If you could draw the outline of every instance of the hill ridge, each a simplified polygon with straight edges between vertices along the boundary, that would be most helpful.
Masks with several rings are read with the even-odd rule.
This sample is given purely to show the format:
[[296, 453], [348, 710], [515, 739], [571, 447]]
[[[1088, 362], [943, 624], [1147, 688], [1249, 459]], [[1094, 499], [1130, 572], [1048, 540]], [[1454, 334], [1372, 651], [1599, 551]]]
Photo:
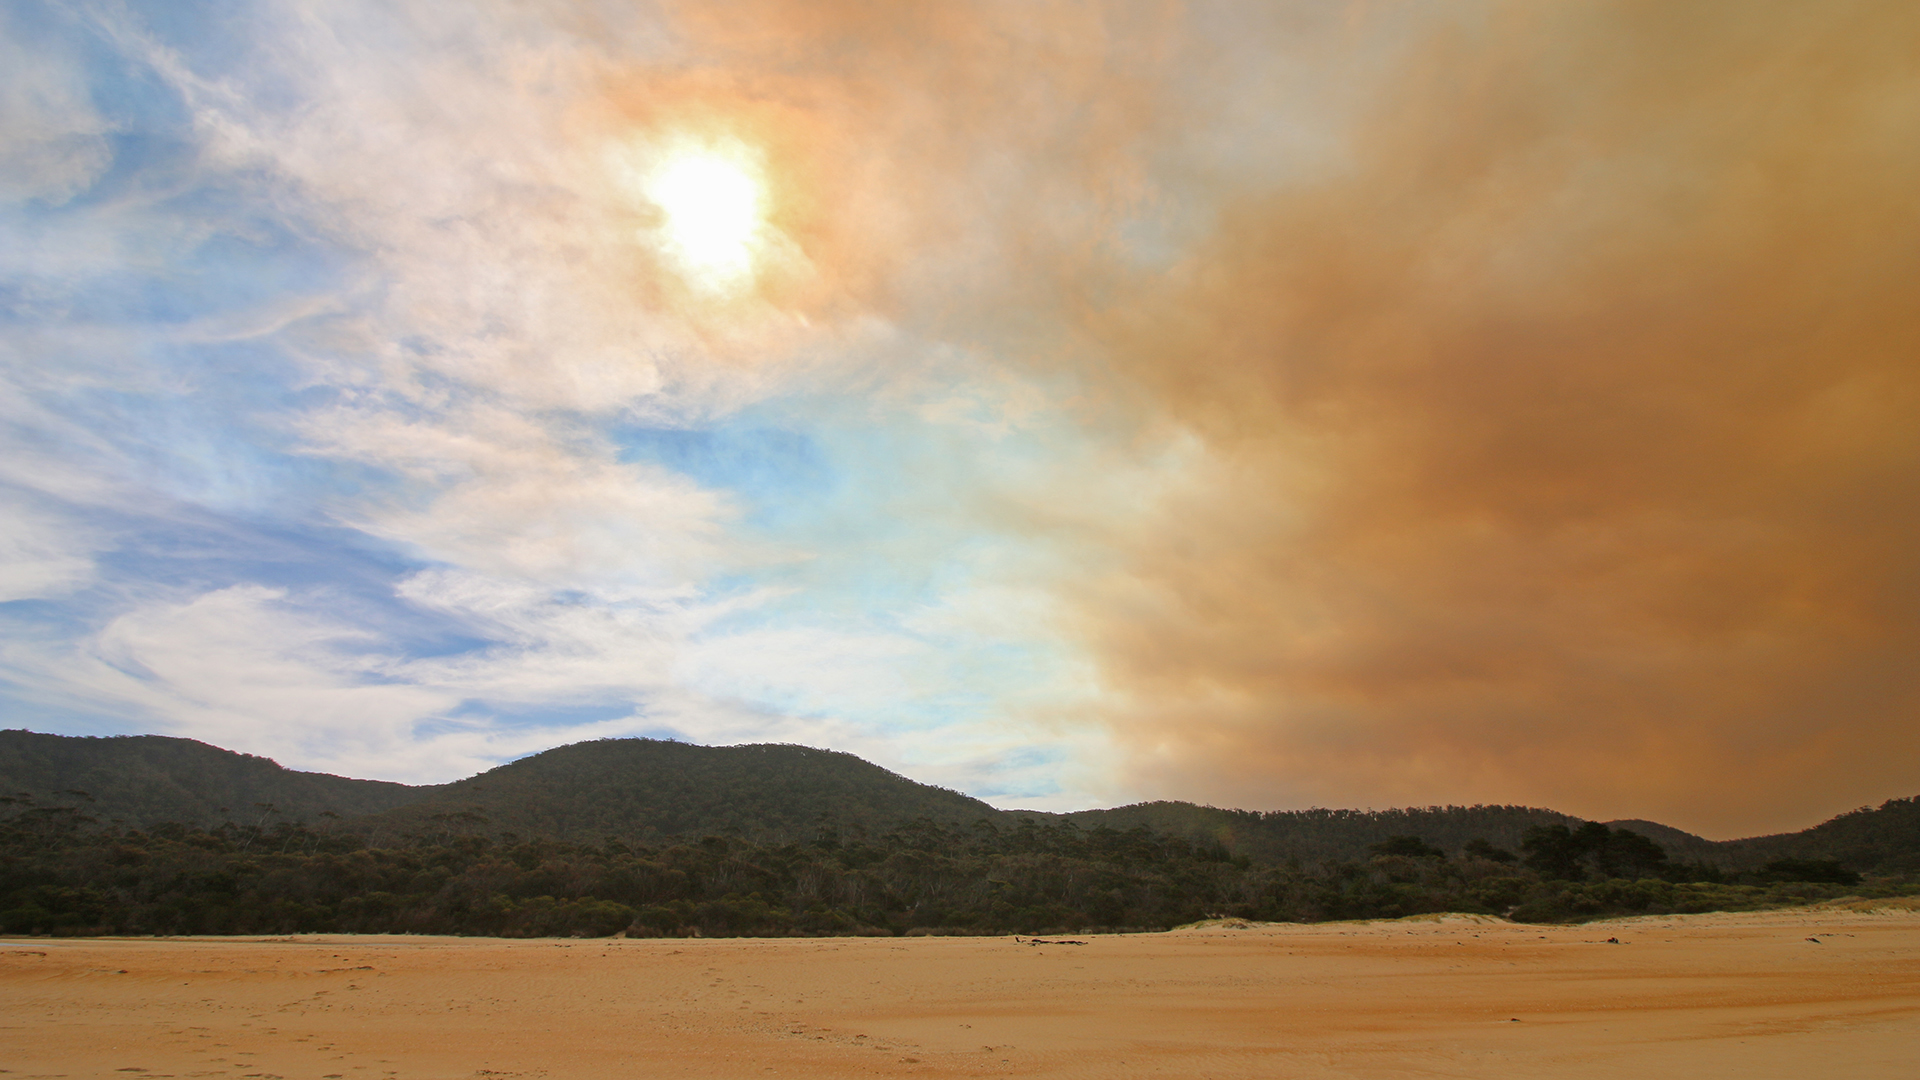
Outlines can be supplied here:
[[[1031, 819], [1122, 831], [1140, 827], [1265, 863], [1312, 863], [1364, 858], [1370, 847], [1396, 836], [1416, 836], [1450, 853], [1477, 839], [1516, 852], [1532, 827], [1582, 824], [1582, 819], [1549, 809], [1501, 804], [1391, 808], [1250, 811], [1163, 800], [1064, 813], [999, 809], [963, 793], [913, 780], [846, 752], [782, 742], [716, 746], [646, 738], [605, 738], [551, 748], [448, 784], [416, 786], [287, 769], [272, 760], [169, 735], [65, 736], [16, 729], [0, 731], [0, 791], [44, 801], [76, 789], [87, 794], [83, 812], [103, 822], [120, 821], [142, 827], [166, 821], [205, 826], [242, 819], [270, 803], [275, 820], [310, 820], [331, 812], [340, 827], [394, 839], [476, 832], [576, 841], [648, 842], [729, 834], [759, 842], [806, 840], [834, 832], [882, 833], [921, 819], [951, 825]], [[1858, 870], [1920, 871], [1920, 797], [1854, 810], [1798, 832], [1715, 842], [1657, 822], [1629, 818], [1605, 824], [1639, 832], [1665, 847], [1675, 859], [1743, 870], [1782, 858], [1837, 858]]]

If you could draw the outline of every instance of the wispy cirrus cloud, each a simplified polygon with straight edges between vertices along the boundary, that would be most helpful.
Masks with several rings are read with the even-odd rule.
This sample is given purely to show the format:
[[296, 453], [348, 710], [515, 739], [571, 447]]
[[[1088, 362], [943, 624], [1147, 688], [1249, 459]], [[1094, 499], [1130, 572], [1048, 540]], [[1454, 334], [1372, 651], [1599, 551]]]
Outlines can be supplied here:
[[[982, 657], [1047, 656], [1050, 647], [936, 617], [978, 578], [982, 531], [949, 497], [989, 479], [949, 456], [936, 476], [865, 455], [886, 446], [927, 462], [926, 411], [987, 366], [948, 345], [903, 334], [887, 313], [836, 290], [791, 239], [775, 293], [724, 298], [676, 287], [626, 170], [714, 116], [637, 117], [634, 72], [669, 70], [688, 55], [668, 13], [503, 6], [455, 16], [435, 6], [260, 4], [237, 15], [111, 5], [34, 9], [20, 39], [40, 62], [9, 82], [17, 176], [10, 183], [16, 305], [6, 378], [17, 407], [12, 448], [46, 459], [13, 479], [36, 512], [15, 519], [8, 579], [18, 596], [64, 596], [55, 607], [13, 606], [1, 665], [18, 703], [80, 730], [162, 728], [311, 767], [418, 781], [447, 779], [556, 742], [602, 734], [657, 733], [703, 741], [796, 740], [849, 748], [930, 777], [1041, 799], [1064, 797], [1054, 769], [995, 767], [1010, 752], [1033, 764], [1033, 732], [1005, 722]], [[1006, 689], [1031, 698], [1048, 662], [1028, 659]], [[969, 387], [963, 426], [989, 419], [1000, 403]], [[902, 524], [917, 506], [941, 520]]]

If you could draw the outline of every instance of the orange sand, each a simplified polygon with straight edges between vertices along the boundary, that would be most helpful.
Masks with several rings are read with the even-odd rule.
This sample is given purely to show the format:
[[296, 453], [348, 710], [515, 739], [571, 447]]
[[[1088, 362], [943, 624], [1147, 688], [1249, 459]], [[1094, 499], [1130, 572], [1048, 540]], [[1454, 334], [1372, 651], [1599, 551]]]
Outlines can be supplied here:
[[30, 1077], [430, 1078], [1085, 1077], [1456, 1077], [1906, 1078], [1920, 1075], [1920, 912], [1829, 910], [1650, 918], [1563, 928], [1521, 926], [1469, 917], [1309, 926], [1215, 927], [1033, 947], [1005, 938], [941, 939], [506, 941], [444, 938], [304, 937], [289, 939], [29, 940], [0, 945], [0, 1068], [8, 1080]]

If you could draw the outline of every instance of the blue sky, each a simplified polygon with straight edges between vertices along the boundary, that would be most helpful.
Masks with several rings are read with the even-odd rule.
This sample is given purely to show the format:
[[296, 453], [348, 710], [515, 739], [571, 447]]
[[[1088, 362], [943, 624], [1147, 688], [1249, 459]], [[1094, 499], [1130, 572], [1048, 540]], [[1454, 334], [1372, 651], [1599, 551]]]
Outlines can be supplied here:
[[968, 508], [1042, 453], [1047, 436], [1011, 420], [985, 362], [867, 315], [810, 332], [791, 313], [753, 305], [724, 312], [733, 340], [668, 304], [649, 307], [598, 275], [646, 240], [606, 225], [606, 178], [573, 175], [606, 149], [556, 133], [604, 63], [663, 60], [645, 17], [628, 20], [626, 40], [594, 43], [506, 7], [475, 23], [430, 5], [25, 4], [6, 9], [9, 168], [4, 191], [7, 564], [0, 694], [14, 723], [67, 733], [170, 732], [353, 776], [440, 782], [567, 740], [634, 733], [706, 742], [789, 741], [846, 748], [925, 778], [1019, 803], [1086, 800], [1065, 763], [1099, 738], [1046, 720], [1082, 692], [1075, 656], [1000, 603], [1043, 609], [1031, 547]]

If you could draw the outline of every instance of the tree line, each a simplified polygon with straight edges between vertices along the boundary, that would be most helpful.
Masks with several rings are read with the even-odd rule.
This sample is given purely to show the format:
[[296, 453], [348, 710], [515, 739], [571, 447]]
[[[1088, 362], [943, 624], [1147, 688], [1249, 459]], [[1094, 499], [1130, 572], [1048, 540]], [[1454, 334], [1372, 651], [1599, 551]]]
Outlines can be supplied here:
[[1452, 852], [1411, 834], [1376, 843], [1363, 859], [1267, 864], [1142, 826], [1120, 829], [1030, 818], [962, 824], [922, 820], [878, 834], [845, 835], [824, 824], [806, 841], [767, 843], [716, 835], [652, 845], [570, 842], [491, 831], [480, 814], [454, 811], [426, 820], [410, 835], [380, 839], [333, 825], [273, 822], [270, 806], [244, 824], [102, 827], [77, 809], [14, 802], [0, 818], [0, 932], [11, 934], [155, 934], [410, 933], [503, 936], [729, 936], [975, 934], [1156, 930], [1215, 917], [1273, 921], [1387, 918], [1442, 911], [1478, 912], [1529, 921], [1565, 921], [1621, 914], [1739, 909], [1798, 903], [1844, 895], [1894, 895], [1917, 889], [1912, 879], [1861, 880], [1836, 863], [1793, 859], [1742, 876], [1674, 861], [1646, 837], [1597, 824], [1537, 826], [1514, 853], [1479, 838]]

